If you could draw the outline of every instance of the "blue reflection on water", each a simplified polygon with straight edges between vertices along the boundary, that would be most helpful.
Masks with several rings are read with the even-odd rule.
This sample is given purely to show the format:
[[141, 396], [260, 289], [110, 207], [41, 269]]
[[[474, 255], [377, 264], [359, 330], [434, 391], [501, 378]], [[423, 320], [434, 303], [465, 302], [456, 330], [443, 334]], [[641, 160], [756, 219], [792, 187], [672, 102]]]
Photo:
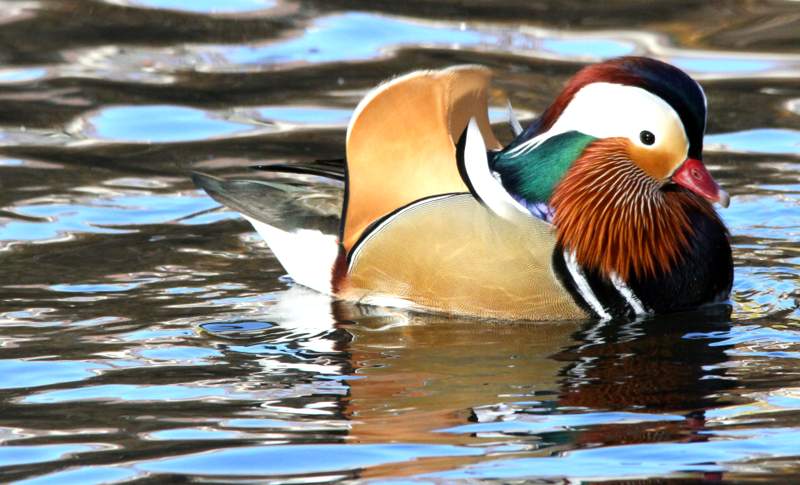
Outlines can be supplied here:
[[732, 462], [762, 457], [766, 455], [777, 456], [794, 456], [800, 448], [800, 438], [794, 428], [743, 430], [743, 433], [709, 432], [711, 441], [680, 442], [674, 443], [650, 443], [603, 447], [566, 452], [562, 457], [544, 457], [494, 460], [464, 467], [460, 469], [424, 475], [423, 478], [433, 478], [439, 480], [476, 479], [485, 478], [566, 477], [573, 478], [639, 476], [662, 476], [670, 473], [696, 471], [712, 472], [725, 470], [718, 463]]
[[351, 470], [371, 466], [428, 457], [475, 456], [483, 454], [483, 450], [449, 445], [400, 444], [366, 445], [355, 444], [329, 445], [298, 445], [259, 446], [222, 450], [145, 462], [136, 467], [147, 471], [171, 473], [185, 473], [205, 475], [276, 475], [307, 474]]
[[468, 44], [472, 45], [491, 42], [494, 36], [470, 30], [462, 30], [446, 24], [422, 23], [365, 13], [346, 13], [321, 18], [301, 36], [287, 41], [258, 46], [244, 46], [238, 45], [225, 48], [222, 54], [231, 62], [238, 64], [251, 64], [297, 62], [319, 63], [341, 60], [362, 60], [374, 57], [387, 48], [404, 45], [445, 46], [460, 44]]
[[0, 375], [4, 376], [0, 382], [0, 389], [21, 388], [43, 386], [59, 383], [77, 381], [93, 377], [101, 370], [109, 368], [109, 366], [83, 361], [54, 361], [50, 360], [32, 361], [9, 359], [0, 361]]
[[102, 109], [87, 120], [91, 127], [87, 136], [122, 142], [182, 142], [203, 140], [241, 133], [254, 129], [251, 125], [237, 123], [213, 117], [210, 113], [198, 109], [169, 105], [152, 105], [150, 106], [116, 106]]
[[748, 153], [781, 154], [800, 155], [800, 131], [789, 129], [777, 129], [765, 128], [720, 134], [708, 135], [706, 139], [706, 143], [724, 151]]
[[50, 290], [59, 292], [76, 293], [96, 293], [119, 292], [129, 291], [136, 288], [141, 285], [134, 283], [125, 283], [123, 284], [63, 284], [53, 285], [49, 287]]
[[188, 329], [165, 329], [161, 328], [151, 329], [148, 328], [121, 335], [119, 338], [126, 341], [135, 342], [151, 342], [156, 341], [171, 342], [177, 339], [189, 337], [194, 333]]
[[127, 226], [168, 223], [215, 207], [219, 204], [195, 191], [190, 194], [123, 194], [92, 198], [91, 203], [38, 203], [13, 207], [9, 210], [20, 215], [39, 219], [38, 221], [16, 220], [0, 221], [0, 241], [41, 241], [57, 239], [69, 234], [80, 233], [125, 233], [131, 230], [109, 227], [122, 224]]
[[[714, 338], [724, 338], [708, 345], [713, 346], [721, 346], [725, 347], [759, 343], [759, 344], [770, 343], [800, 343], [800, 332], [795, 332], [784, 329], [780, 330], [754, 325], [741, 325], [726, 331], [713, 333]], [[687, 335], [687, 338], [695, 338], [705, 334], [696, 333]]]
[[350, 109], [307, 106], [270, 106], [257, 109], [259, 116], [265, 120], [303, 125], [343, 125], [348, 123], [352, 110]]
[[707, 73], [727, 73], [739, 75], [766, 72], [774, 69], [779, 66], [775, 61], [753, 58], [721, 57], [690, 57], [672, 56], [667, 60], [671, 63], [687, 71], [698, 74]]
[[89, 386], [81, 388], [49, 391], [28, 395], [23, 399], [23, 403], [34, 403], [41, 404], [70, 402], [88, 400], [126, 401], [173, 401], [214, 398], [229, 399], [235, 400], [252, 398], [249, 394], [237, 394], [222, 386], [210, 387], [194, 387], [183, 385], [120, 385], [111, 385]]
[[18, 465], [22, 464], [43, 462], [61, 459], [67, 455], [89, 451], [96, 448], [88, 445], [74, 444], [60, 444], [58, 445], [11, 446], [0, 446], [0, 466]]
[[277, 430], [290, 429], [326, 429], [320, 422], [294, 422], [283, 420], [256, 418], [241, 418], [229, 420], [224, 423], [225, 426], [235, 428], [243, 428], [250, 429], [254, 428], [262, 430], [267, 429]]
[[213, 349], [199, 347], [181, 346], [168, 346], [170, 347], [151, 348], [142, 350], [139, 354], [143, 357], [149, 359], [174, 361], [179, 362], [204, 362], [212, 358], [224, 356], [221, 352]]
[[250, 321], [231, 321], [229, 322], [213, 322], [201, 324], [200, 327], [204, 330], [213, 335], [220, 336], [228, 336], [232, 338], [248, 333], [257, 333], [275, 326], [272, 322]]
[[12, 69], [0, 70], [0, 83], [17, 83], [26, 82], [43, 78], [47, 73], [47, 69], [43, 68], [20, 68], [16, 69]]
[[798, 208], [799, 204], [797, 198], [786, 197], [782, 195], [751, 197], [737, 197], [730, 207], [719, 212], [726, 223], [735, 234], [746, 234], [755, 237], [779, 238], [786, 235], [786, 230], [800, 226], [800, 212]]
[[[733, 291], [738, 316], [744, 318], [759, 318], [777, 311], [797, 309], [798, 303], [795, 299], [798, 275], [797, 270], [789, 267], [744, 267], [736, 267], [736, 274]], [[762, 344], [769, 343], [763, 339], [759, 344], [759, 349]], [[751, 336], [759, 340], [755, 331]], [[793, 342], [790, 340], [784, 344]], [[795, 345], [800, 342], [794, 341]]]
[[608, 58], [634, 54], [637, 49], [636, 45], [632, 43], [619, 40], [594, 38], [590, 39], [579, 39], [553, 38], [551, 39], [544, 39], [541, 43], [541, 48], [546, 51], [550, 51], [565, 56], [583, 58], [589, 56], [592, 58]]

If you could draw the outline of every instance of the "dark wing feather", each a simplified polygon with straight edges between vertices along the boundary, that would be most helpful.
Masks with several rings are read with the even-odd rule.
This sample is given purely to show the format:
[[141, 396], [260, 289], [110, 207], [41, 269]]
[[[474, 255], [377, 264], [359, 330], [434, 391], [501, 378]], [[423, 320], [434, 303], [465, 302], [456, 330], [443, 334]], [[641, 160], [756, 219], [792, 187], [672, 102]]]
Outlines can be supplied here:
[[310, 164], [297, 165], [281, 164], [261, 165], [250, 167], [253, 170], [274, 173], [287, 173], [311, 175], [332, 179], [344, 183], [345, 179], [344, 169], [345, 163], [345, 159], [335, 159], [333, 160], [317, 160]]
[[213, 198], [224, 205], [244, 215], [285, 231], [292, 232], [298, 229], [318, 229], [324, 234], [338, 234], [344, 191], [343, 183], [331, 177], [301, 172], [272, 169], [264, 179], [235, 179], [227, 180], [199, 172], [193, 172], [192, 177], [195, 184], [204, 190]]

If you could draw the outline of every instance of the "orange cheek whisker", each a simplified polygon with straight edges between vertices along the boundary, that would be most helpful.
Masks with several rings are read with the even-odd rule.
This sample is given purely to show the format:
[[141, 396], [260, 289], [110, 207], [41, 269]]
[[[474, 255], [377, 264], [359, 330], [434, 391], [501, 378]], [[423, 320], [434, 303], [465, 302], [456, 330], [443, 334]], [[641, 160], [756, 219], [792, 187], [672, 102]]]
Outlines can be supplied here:
[[692, 194], [684, 191], [661, 192], [661, 183], [645, 173], [628, 159], [627, 142], [620, 139], [607, 139], [594, 142], [575, 163], [555, 189], [551, 202], [555, 212], [554, 220], [559, 241], [565, 249], [575, 252], [577, 260], [582, 266], [600, 270], [607, 275], [615, 273], [626, 281], [630, 276], [645, 277], [669, 271], [672, 266], [680, 262], [693, 231], [687, 211], [697, 209], [717, 217], [711, 206]]

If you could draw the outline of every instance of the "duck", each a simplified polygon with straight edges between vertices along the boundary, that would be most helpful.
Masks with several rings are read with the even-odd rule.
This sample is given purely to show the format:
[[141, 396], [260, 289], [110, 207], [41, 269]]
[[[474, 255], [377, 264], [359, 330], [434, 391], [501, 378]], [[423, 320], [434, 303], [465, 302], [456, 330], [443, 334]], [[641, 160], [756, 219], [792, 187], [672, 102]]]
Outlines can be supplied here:
[[329, 162], [259, 166], [259, 179], [225, 179], [195, 171], [194, 184], [250, 221], [295, 283], [348, 302], [486, 319], [525, 320], [637, 319], [656, 314], [673, 313], [727, 301], [734, 280], [730, 235], [713, 204], [727, 207], [730, 199], [701, 161], [707, 117], [707, 99], [700, 84], [672, 64], [646, 57], [621, 57], [582, 67], [565, 85], [553, 102], [524, 129], [509, 108], [513, 139], [505, 147], [494, 134], [488, 112], [492, 70], [472, 64], [412, 72], [387, 81], [367, 93], [354, 110], [346, 131], [346, 157], [341, 165]]

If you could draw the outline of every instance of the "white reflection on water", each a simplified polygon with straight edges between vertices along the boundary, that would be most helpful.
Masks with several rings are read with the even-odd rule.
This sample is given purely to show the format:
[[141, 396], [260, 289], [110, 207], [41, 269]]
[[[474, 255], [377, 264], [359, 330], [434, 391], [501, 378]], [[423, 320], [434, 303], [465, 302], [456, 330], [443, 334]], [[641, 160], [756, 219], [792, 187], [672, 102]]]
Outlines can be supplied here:
[[255, 12], [268, 9], [276, 5], [276, 0], [227, 0], [223, 1], [215, 0], [104, 0], [108, 3], [145, 8], [174, 10], [198, 13], [223, 14]]
[[787, 102], [786, 104], [786, 108], [790, 111], [796, 114], [800, 115], [800, 98], [798, 99], [793, 99]]
[[0, 0], [0, 25], [32, 18], [36, 15], [37, 10], [41, 8], [41, 3], [37, 1], [9, 0]]
[[571, 413], [550, 415], [544, 414], [540, 415], [523, 412], [531, 406], [516, 406], [512, 404], [511, 408], [518, 408], [504, 416], [494, 412], [484, 412], [480, 409], [474, 410], [478, 422], [462, 425], [438, 431], [447, 433], [462, 434], [468, 434], [505, 433], [518, 435], [525, 434], [534, 435], [545, 432], [564, 431], [607, 424], [622, 423], [655, 423], [668, 421], [681, 422], [685, 420], [685, 416], [669, 414], [653, 414], [629, 412], [611, 412]]

